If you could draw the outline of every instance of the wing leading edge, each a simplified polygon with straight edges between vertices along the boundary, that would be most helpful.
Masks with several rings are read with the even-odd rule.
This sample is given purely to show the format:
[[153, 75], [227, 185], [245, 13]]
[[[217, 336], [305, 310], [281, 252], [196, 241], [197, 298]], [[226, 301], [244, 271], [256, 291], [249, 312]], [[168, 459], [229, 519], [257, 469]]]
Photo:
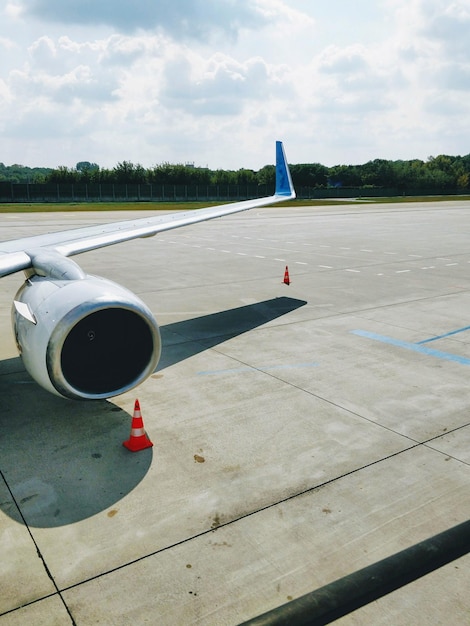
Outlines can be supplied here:
[[151, 236], [158, 233], [262, 206], [270, 205], [289, 199], [294, 199], [296, 194], [293, 185], [282, 142], [276, 141], [276, 182], [275, 193], [271, 196], [200, 209], [160, 216], [123, 221], [99, 226], [93, 226], [36, 236], [0, 243], [0, 277], [32, 267], [34, 258], [40, 250], [49, 250], [66, 257], [137, 238]]

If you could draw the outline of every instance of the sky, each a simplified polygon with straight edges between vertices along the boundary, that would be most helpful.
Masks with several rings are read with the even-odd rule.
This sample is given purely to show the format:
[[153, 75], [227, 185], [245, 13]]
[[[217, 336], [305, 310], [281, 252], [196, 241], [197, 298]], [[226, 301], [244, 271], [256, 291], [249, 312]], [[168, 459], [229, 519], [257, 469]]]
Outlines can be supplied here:
[[274, 141], [282, 139], [290, 163], [361, 164], [374, 159], [426, 159], [440, 154], [467, 155], [470, 151], [470, 0], [216, 0], [0, 0], [0, 162], [35, 167], [74, 167], [79, 161], [89, 161], [108, 169], [125, 160], [148, 167], [163, 163], [189, 163], [213, 169], [260, 168], [274, 161]]

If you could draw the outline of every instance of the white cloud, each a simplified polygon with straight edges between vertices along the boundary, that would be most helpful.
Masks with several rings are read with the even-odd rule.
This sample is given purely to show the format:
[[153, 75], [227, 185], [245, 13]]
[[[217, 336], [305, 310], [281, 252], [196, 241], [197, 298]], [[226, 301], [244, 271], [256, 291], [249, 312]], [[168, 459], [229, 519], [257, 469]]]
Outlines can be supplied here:
[[12, 98], [10, 89], [8, 85], [6, 84], [4, 80], [0, 79], [0, 107], [4, 106], [11, 101]]
[[16, 47], [15, 43], [12, 40], [5, 37], [0, 37], [0, 47], [4, 49], [5, 50], [10, 50]]
[[[36, 102], [40, 108], [47, 99], [58, 104], [73, 100], [80, 100], [84, 106], [93, 104], [98, 100], [110, 100], [118, 86], [119, 76], [98, 62], [97, 58], [102, 51], [102, 46], [73, 46], [68, 38], [61, 38], [57, 41], [44, 36], [33, 43], [28, 50], [28, 60], [22, 67], [11, 72], [9, 78], [10, 88], [21, 104]], [[23, 106], [17, 112], [17, 117], [21, 117]], [[29, 106], [25, 106], [24, 110], [30, 111]]]
[[21, 6], [14, 3], [8, 2], [7, 2], [5, 6], [4, 11], [5, 16], [14, 20], [20, 17], [22, 12]]
[[125, 159], [149, 165], [159, 161], [199, 161], [212, 167], [260, 167], [273, 158], [274, 139], [283, 138], [292, 161], [317, 161], [328, 164], [365, 161], [375, 158], [425, 158], [432, 153], [464, 154], [469, 152], [470, 86], [470, 54], [467, 41], [470, 24], [470, 0], [362, 0], [359, 7], [340, 0], [255, 0], [185, 0], [179, 3], [108, 1], [17, 0], [2, 10], [0, 25], [0, 93], [2, 162], [25, 162], [25, 155], [39, 155], [42, 161], [30, 165], [57, 165], [63, 155], [66, 166], [86, 159], [107, 167]]
[[349, 46], [345, 48], [341, 48], [335, 45], [331, 45], [321, 53], [319, 60], [319, 69], [325, 73], [338, 74], [348, 74], [362, 72], [367, 69], [369, 64], [366, 59], [367, 51], [365, 47], [361, 45]]
[[[283, 67], [270, 67], [262, 58], [252, 58], [243, 63], [225, 55], [218, 53], [206, 60], [200, 59], [192, 66], [186, 55], [182, 55], [166, 64], [164, 74], [164, 83], [161, 95], [162, 102], [172, 109], [178, 109], [198, 115], [236, 115], [242, 112], [245, 104], [251, 100], [270, 99], [275, 91], [290, 84]], [[286, 97], [284, 90], [279, 97]]]

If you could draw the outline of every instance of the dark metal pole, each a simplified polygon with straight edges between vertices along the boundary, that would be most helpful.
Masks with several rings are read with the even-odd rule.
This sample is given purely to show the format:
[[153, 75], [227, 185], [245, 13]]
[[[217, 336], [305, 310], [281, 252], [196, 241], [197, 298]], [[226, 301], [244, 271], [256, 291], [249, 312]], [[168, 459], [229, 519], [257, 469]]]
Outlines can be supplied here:
[[319, 626], [327, 624], [417, 579], [470, 552], [470, 520], [355, 572], [244, 623], [239, 626]]

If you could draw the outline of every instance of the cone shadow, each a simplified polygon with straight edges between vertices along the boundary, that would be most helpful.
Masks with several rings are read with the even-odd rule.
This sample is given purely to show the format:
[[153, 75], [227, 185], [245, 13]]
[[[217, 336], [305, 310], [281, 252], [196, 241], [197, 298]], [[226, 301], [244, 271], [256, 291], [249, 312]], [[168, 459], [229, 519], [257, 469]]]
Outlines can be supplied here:
[[122, 442], [129, 437], [131, 418], [129, 414], [107, 401], [75, 402], [56, 397], [43, 390], [28, 376], [19, 358], [0, 362], [0, 396], [3, 400], [0, 415], [0, 470], [11, 494], [0, 504], [2, 511], [18, 522], [35, 527], [58, 527], [85, 519], [111, 507], [134, 489], [145, 476], [152, 462], [152, 447], [134, 454], [122, 447]]

